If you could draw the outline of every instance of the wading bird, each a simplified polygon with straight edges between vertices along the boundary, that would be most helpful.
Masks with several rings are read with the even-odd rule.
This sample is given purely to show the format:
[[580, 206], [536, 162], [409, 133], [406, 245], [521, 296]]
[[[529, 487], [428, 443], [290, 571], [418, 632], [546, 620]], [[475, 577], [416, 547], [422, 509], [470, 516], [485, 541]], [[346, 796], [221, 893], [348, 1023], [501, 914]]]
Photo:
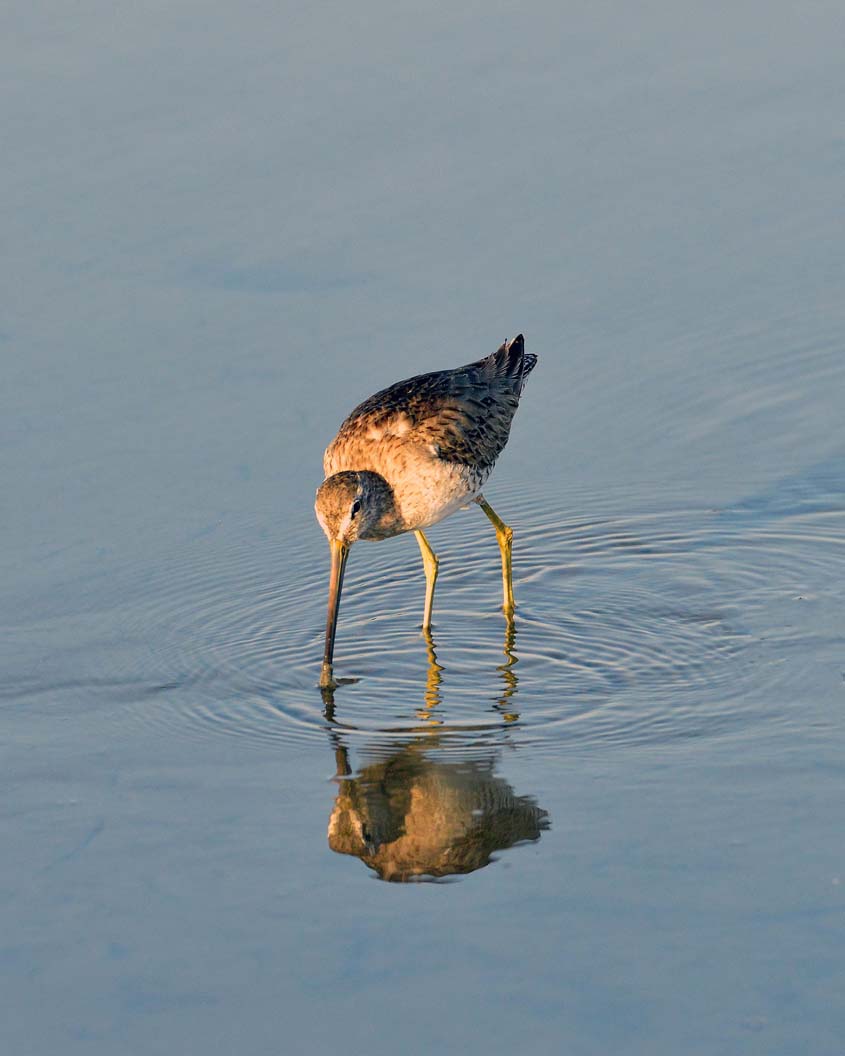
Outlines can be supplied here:
[[494, 526], [501, 553], [505, 615], [511, 620], [514, 608], [511, 562], [512, 533], [480, 493], [506, 443], [525, 380], [538, 358], [525, 352], [521, 333], [488, 357], [462, 367], [420, 375], [395, 384], [371, 396], [351, 412], [324, 454], [325, 479], [316, 494], [315, 512], [330, 544], [331, 566], [325, 646], [320, 686], [334, 687], [333, 652], [344, 570], [350, 547], [357, 539], [376, 541], [413, 530], [419, 544], [426, 577], [423, 629], [428, 631], [439, 562], [422, 531], [471, 502], [477, 502]]

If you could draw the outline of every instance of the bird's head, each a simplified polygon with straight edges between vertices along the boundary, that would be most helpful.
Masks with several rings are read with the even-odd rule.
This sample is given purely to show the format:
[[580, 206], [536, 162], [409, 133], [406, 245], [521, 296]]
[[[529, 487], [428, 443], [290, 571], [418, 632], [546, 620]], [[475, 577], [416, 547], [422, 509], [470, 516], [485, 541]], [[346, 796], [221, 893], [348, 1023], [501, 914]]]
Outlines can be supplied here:
[[327, 478], [316, 492], [315, 511], [318, 520], [331, 545], [335, 540], [348, 549], [357, 539], [380, 539], [393, 532], [384, 532], [386, 515], [393, 509], [392, 494], [384, 479], [377, 474], [365, 471], [342, 471]]
[[364, 490], [359, 473], [352, 471], [344, 471], [327, 478], [317, 490], [315, 504], [315, 512], [318, 520], [330, 543], [337, 541], [348, 547], [358, 539], [361, 527], [365, 519], [362, 515], [364, 502]]
[[396, 533], [397, 519], [391, 489], [382, 476], [368, 471], [342, 471], [327, 478], [317, 491], [315, 503], [316, 516], [328, 539], [331, 553], [331, 565], [325, 651], [320, 685], [326, 688], [333, 687], [332, 662], [335, 636], [344, 571], [350, 547], [358, 539], [380, 539]]

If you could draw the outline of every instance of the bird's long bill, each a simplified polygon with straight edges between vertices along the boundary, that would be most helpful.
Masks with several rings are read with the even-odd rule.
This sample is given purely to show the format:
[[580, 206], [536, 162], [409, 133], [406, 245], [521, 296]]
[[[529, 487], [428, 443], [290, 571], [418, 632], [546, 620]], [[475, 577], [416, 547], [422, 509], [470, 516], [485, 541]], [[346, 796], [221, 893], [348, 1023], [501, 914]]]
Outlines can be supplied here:
[[330, 542], [331, 558], [331, 565], [326, 630], [326, 638], [320, 685], [326, 687], [334, 684], [332, 668], [335, 637], [342, 585], [349, 547], [339, 540], [333, 538]]

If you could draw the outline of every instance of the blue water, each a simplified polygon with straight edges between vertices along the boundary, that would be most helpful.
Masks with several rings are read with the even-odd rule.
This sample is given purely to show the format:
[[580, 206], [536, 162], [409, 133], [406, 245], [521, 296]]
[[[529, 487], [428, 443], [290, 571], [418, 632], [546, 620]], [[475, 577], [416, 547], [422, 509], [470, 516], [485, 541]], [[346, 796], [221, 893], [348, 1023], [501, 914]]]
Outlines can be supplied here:
[[[457, 10], [420, 5], [24, 4], [13, 0], [0, 15], [4, 230], [0, 408], [0, 722], [3, 768], [0, 972], [3, 1050], [18, 1054], [419, 1052], [841, 1055], [844, 1026], [845, 863], [841, 841], [845, 688], [845, 337], [841, 13], [837, 4], [466, 5]], [[419, 633], [425, 584], [416, 545], [409, 537], [352, 550], [335, 653], [342, 684], [329, 701], [317, 689], [329, 554], [312, 509], [324, 447], [355, 403], [399, 378], [477, 359], [520, 330], [539, 361], [486, 496], [515, 530], [516, 633], [506, 635], [495, 534], [476, 507], [430, 531], [441, 561], [431, 642]]]

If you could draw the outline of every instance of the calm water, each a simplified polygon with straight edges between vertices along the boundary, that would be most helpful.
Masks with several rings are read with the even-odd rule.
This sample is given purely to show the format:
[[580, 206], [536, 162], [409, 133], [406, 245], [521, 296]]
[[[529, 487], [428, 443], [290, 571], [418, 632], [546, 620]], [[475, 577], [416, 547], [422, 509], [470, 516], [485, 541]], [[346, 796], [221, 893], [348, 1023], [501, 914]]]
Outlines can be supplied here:
[[[6, 6], [0, 18], [4, 222], [0, 479], [2, 494], [0, 688], [3, 770], [0, 970], [4, 1051], [22, 1054], [361, 1052], [841, 1054], [845, 1027], [845, 859], [843, 852], [845, 657], [845, 257], [845, 78], [840, 4], [445, 6], [91, 3]], [[431, 641], [419, 634], [425, 580], [413, 538], [355, 547], [349, 563], [335, 664], [348, 682], [324, 701], [317, 683], [329, 555], [311, 509], [324, 447], [353, 404], [397, 378], [478, 358], [521, 329], [539, 361], [487, 497], [515, 530], [516, 633], [505, 634], [495, 534], [475, 507], [429, 533], [442, 561]]]

